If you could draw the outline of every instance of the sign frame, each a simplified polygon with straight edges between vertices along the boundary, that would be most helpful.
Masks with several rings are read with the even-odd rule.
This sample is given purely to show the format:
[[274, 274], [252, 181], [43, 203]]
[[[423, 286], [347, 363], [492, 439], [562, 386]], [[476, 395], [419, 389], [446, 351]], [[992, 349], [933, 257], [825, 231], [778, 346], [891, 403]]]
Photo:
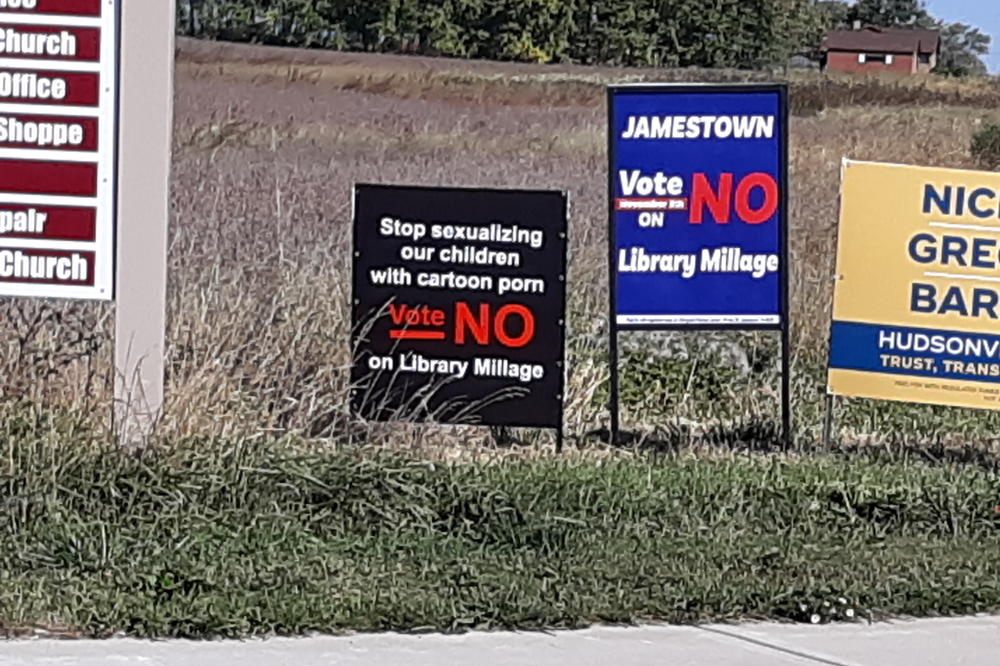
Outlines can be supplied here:
[[[558, 278], [559, 297], [563, 304], [563, 310], [558, 319], [558, 360], [555, 365], [559, 369], [555, 426], [507, 424], [467, 424], [428, 420], [416, 423], [451, 425], [469, 425], [503, 429], [521, 427], [555, 431], [556, 437], [555, 449], [558, 454], [562, 451], [564, 440], [566, 387], [568, 374], [566, 359], [566, 334], [567, 326], [566, 313], [569, 266], [569, 229], [571, 213], [570, 193], [564, 190], [447, 185], [392, 184], [368, 182], [357, 182], [351, 188], [351, 331], [350, 338], [351, 372], [353, 376], [359, 356], [356, 348], [365, 319], [359, 309], [362, 304], [357, 289], [361, 276], [358, 259], [361, 255], [358, 245], [357, 229], [360, 223], [357, 197], [359, 189], [366, 187], [415, 192], [450, 192], [459, 191], [470, 196], [483, 195], [533, 195], [546, 194], [560, 197], [562, 227], [556, 234], [557, 242], [561, 244], [561, 250], [555, 251], [560, 259]], [[352, 378], [350, 410], [353, 414], [360, 415], [354, 405], [354, 394], [356, 390]], [[454, 222], [461, 223], [461, 218], [457, 216]]]
[[7, 70], [78, 76], [97, 76], [96, 104], [46, 103], [13, 100], [0, 103], [11, 108], [3, 112], [13, 118], [34, 118], [51, 122], [56, 118], [69, 122], [86, 119], [97, 124], [96, 149], [80, 149], [27, 145], [3, 148], [4, 158], [44, 165], [94, 164], [95, 194], [11, 192], [5, 199], [10, 206], [45, 207], [49, 212], [94, 210], [93, 239], [70, 239], [53, 236], [14, 236], [3, 239], [5, 248], [54, 254], [62, 252], [89, 255], [90, 284], [73, 284], [55, 280], [39, 281], [30, 280], [3, 282], [0, 287], [3, 296], [18, 298], [45, 298], [113, 302], [117, 295], [120, 178], [122, 173], [120, 158], [120, 131], [122, 103], [122, 50], [124, 1], [120, 0], [100, 0], [92, 3], [101, 15], [84, 12], [73, 14], [52, 10], [0, 10], [5, 25], [26, 28], [43, 28], [54, 33], [58, 27], [70, 32], [100, 30], [98, 59], [45, 55], [2, 55], [0, 59]]
[[[780, 337], [781, 375], [781, 439], [784, 450], [791, 448], [790, 365], [790, 305], [789, 284], [790, 280], [789, 247], [789, 93], [787, 83], [743, 83], [723, 84], [667, 83], [614, 84], [607, 87], [606, 96], [607, 130], [608, 277], [609, 291], [608, 309], [610, 378], [609, 387], [610, 439], [613, 445], [620, 441], [620, 354], [618, 337], [621, 332], [644, 331], [776, 331]], [[671, 323], [622, 325], [618, 323], [617, 216], [616, 207], [617, 130], [614, 101], [619, 93], [658, 94], [731, 94], [740, 92], [777, 94], [780, 129], [778, 174], [779, 200], [777, 213], [779, 228], [778, 323]]]

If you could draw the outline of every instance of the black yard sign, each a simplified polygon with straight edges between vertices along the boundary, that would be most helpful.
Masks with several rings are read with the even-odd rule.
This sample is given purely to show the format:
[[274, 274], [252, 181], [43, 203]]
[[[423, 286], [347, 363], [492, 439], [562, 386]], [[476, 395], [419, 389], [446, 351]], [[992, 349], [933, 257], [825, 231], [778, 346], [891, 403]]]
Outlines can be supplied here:
[[360, 185], [355, 188], [353, 292], [353, 324], [352, 409], [367, 419], [549, 428], [561, 429], [562, 416], [567, 202], [562, 192], [453, 189]]

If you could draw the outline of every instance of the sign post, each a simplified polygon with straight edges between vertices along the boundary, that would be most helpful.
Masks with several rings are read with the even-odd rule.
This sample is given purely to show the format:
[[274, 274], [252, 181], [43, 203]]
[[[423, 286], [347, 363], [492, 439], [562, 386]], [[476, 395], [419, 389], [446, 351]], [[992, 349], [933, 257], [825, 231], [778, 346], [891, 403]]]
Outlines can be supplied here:
[[111, 300], [114, 294], [115, 209], [117, 89], [118, 0], [9, 0], [0, 3], [0, 295], [34, 297]]
[[163, 400], [167, 241], [173, 98], [175, 4], [173, 0], [135, 0], [121, 3], [121, 85], [119, 217], [117, 255], [118, 261], [115, 354], [115, 428], [120, 442], [128, 448], [140, 445], [160, 416]]
[[828, 375], [828, 394], [836, 395], [1000, 410], [1000, 335], [996, 335], [1000, 309], [1000, 174], [994, 173], [844, 161], [842, 195]]
[[620, 85], [609, 88], [609, 155], [610, 405], [612, 442], [618, 441], [619, 423], [618, 335], [620, 331], [653, 330], [775, 330], [781, 334], [782, 440], [787, 449], [791, 439], [788, 297], [787, 208], [788, 123], [787, 88], [783, 85], [659, 85]]
[[557, 429], [557, 449], [561, 448], [564, 381], [564, 352], [567, 198], [560, 192], [358, 185], [355, 190], [354, 236], [352, 410], [367, 419]]

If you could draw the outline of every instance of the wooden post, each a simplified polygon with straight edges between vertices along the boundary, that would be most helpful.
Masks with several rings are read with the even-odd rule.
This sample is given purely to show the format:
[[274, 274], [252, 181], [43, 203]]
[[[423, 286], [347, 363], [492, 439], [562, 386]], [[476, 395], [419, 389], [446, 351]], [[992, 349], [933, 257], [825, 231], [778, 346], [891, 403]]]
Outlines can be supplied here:
[[119, 181], [118, 186], [115, 363], [115, 430], [121, 444], [132, 449], [142, 446], [160, 416], [163, 402], [166, 283], [166, 261], [173, 110], [175, 0], [131, 0], [121, 3], [119, 70], [120, 117], [119, 122]]

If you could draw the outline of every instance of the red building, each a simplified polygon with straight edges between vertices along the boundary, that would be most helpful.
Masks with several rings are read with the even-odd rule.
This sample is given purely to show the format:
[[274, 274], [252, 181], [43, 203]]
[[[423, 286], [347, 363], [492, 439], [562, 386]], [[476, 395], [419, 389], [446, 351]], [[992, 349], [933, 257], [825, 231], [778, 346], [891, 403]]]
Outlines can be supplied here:
[[937, 64], [940, 48], [940, 35], [937, 31], [902, 28], [882, 28], [869, 26], [861, 29], [829, 31], [824, 37], [822, 45], [824, 69], [853, 72], [890, 71], [906, 74], [932, 71]]

